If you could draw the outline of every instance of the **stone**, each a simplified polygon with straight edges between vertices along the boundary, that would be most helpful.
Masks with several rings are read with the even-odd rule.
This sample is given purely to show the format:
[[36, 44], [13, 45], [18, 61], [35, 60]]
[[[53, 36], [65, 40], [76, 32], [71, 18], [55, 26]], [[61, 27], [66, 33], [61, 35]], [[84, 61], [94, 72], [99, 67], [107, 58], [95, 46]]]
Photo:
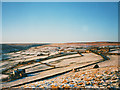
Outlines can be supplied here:
[[99, 65], [97, 64], [92, 68], [99, 68]]
[[77, 84], [81, 85], [84, 84], [82, 83], [84, 82], [81, 82]]
[[86, 82], [86, 85], [90, 85], [91, 83], [90, 82]]
[[114, 76], [115, 77], [110, 78], [113, 80], [116, 80], [118, 78]]

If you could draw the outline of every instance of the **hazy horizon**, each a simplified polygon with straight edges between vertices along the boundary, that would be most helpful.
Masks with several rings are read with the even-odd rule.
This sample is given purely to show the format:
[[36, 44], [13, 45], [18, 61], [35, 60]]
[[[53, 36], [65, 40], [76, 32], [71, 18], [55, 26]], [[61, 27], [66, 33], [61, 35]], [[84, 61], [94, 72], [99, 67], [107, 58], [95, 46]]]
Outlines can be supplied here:
[[[82, 41], [78, 42], [6, 42], [0, 43], [1, 44], [45, 44], [43, 43], [48, 44], [61, 43], [89, 43], [93, 42], [91, 43], [96, 42], [94, 43], [101, 42], [112, 42], [112, 41]], [[113, 43], [117, 43], [115, 42], [120, 43], [119, 41], [113, 41], [113, 42]]]
[[55, 43], [76, 42], [93, 42], [97, 41], [98, 42], [102, 41], [117, 42], [118, 40], [118, 3], [116, 2], [35, 2], [3, 2], [2, 7], [2, 42], [5, 43]]

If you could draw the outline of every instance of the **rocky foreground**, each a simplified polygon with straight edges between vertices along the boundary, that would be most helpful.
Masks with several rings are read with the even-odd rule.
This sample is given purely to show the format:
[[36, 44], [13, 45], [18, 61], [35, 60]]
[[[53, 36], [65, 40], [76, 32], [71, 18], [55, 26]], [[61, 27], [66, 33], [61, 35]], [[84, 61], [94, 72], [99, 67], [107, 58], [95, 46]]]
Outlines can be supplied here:
[[118, 88], [120, 87], [119, 84], [120, 77], [119, 79], [120, 74], [117, 67], [111, 66], [109, 67], [100, 68], [94, 69], [93, 68], [87, 69], [79, 70], [75, 72], [76, 71], [72, 71], [63, 75], [49, 79], [41, 81], [40, 81], [33, 83], [27, 84], [23, 86], [18, 87], [21, 88]]

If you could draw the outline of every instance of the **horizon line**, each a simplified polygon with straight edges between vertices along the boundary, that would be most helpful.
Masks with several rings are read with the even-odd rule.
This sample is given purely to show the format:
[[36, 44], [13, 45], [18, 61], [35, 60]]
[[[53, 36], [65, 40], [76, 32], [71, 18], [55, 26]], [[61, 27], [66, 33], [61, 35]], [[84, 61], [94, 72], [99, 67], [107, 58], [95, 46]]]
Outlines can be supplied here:
[[40, 44], [38, 43], [45, 44], [43, 43], [49, 44], [47, 43], [51, 44], [50, 43], [52, 44], [57, 43], [79, 43], [83, 42], [81, 43], [90, 42], [120, 42], [118, 41], [77, 41], [75, 42], [3, 42], [1, 43], [0, 41], [0, 44], [25, 44], [23, 43], [28, 44], [30, 43], [33, 44], [31, 43], [35, 44], [33, 43]]

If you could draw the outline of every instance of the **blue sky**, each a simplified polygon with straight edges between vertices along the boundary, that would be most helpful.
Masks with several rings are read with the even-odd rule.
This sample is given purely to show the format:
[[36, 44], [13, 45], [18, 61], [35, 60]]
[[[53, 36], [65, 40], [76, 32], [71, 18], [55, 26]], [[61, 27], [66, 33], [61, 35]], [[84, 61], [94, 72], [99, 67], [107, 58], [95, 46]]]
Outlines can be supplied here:
[[91, 41], [118, 41], [118, 3], [116, 2], [44, 2], [3, 2], [2, 7], [2, 41], [5, 42], [56, 42], [72, 42]]

